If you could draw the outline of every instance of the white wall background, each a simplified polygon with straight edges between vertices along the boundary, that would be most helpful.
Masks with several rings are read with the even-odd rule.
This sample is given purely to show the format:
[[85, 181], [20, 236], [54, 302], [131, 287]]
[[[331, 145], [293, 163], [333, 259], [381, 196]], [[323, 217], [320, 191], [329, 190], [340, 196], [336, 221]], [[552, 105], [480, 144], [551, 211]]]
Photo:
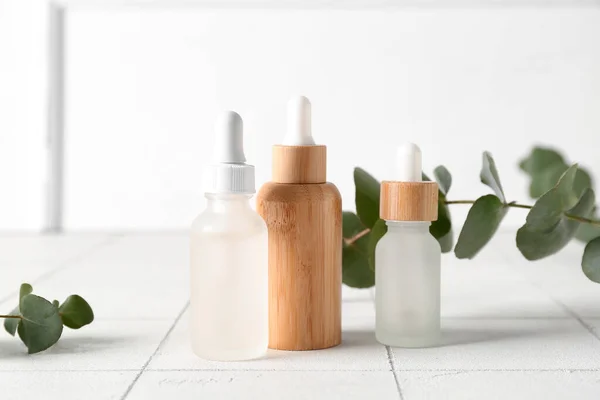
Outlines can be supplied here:
[[[67, 230], [112, 229], [185, 229], [203, 205], [200, 180], [203, 165], [210, 161], [213, 118], [222, 109], [235, 109], [244, 117], [248, 158], [256, 165], [258, 185], [270, 178], [270, 146], [282, 139], [285, 127], [285, 104], [290, 95], [305, 94], [313, 101], [313, 131], [317, 141], [329, 145], [329, 179], [340, 187], [346, 209], [354, 209], [353, 166], [360, 165], [380, 178], [391, 177], [395, 145], [408, 140], [421, 144], [426, 172], [443, 163], [454, 175], [453, 199], [473, 199], [488, 191], [478, 180], [482, 150], [490, 150], [496, 159], [508, 198], [525, 202], [527, 198], [525, 177], [517, 170], [517, 161], [537, 142], [562, 147], [570, 157], [600, 175], [600, 160], [596, 154], [600, 142], [600, 7], [596, 2], [501, 4], [492, 1], [404, 3], [370, 5], [366, 2], [297, 2], [295, 6], [249, 7], [243, 4], [217, 9], [191, 3], [170, 7], [113, 6], [69, 4], [67, 23], [64, 225]], [[37, 5], [27, 12], [6, 13], [6, 9], [25, 0], [0, 0], [1, 85], [9, 90], [0, 90], [0, 181], [3, 188], [0, 211], [0, 229], [41, 229], [44, 199], [44, 67], [45, 31], [20, 29], [19, 21], [42, 13]], [[525, 214], [517, 209], [508, 216], [506, 225], [522, 224]], [[463, 216], [468, 209], [455, 207], [454, 215]]]

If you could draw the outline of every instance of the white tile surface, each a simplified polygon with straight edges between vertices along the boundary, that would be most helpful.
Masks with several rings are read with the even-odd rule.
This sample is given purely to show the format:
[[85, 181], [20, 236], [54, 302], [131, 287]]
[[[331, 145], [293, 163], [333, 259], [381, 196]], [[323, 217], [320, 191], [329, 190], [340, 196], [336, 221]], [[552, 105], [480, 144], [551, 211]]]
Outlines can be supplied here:
[[[237, 362], [220, 362], [200, 360], [191, 352], [189, 340], [189, 313], [185, 314], [164, 344], [154, 357], [148, 367], [149, 370], [176, 369], [203, 370], [243, 370], [247, 371], [300, 370], [338, 371], [361, 370], [370, 371], [377, 370], [381, 371], [390, 370], [385, 347], [376, 342], [374, 335], [374, 318], [359, 315], [367, 310], [360, 306], [354, 308], [359, 316], [354, 317], [346, 316], [343, 320], [342, 344], [333, 348], [316, 351], [293, 352], [270, 350], [265, 358], [256, 360]], [[367, 308], [372, 309], [372, 304], [366, 303]]]
[[90, 399], [115, 400], [120, 399], [135, 376], [137, 372], [129, 371], [112, 371], [76, 372], [52, 371], [36, 372], [35, 376], [28, 372], [18, 371], [16, 372], [0, 372], [1, 399], [6, 400], [41, 399], [46, 400], [73, 400]]
[[536, 399], [553, 400], [575, 399], [582, 400], [597, 400], [600, 395], [600, 371], [576, 371], [564, 370], [562, 371], [488, 371], [400, 372], [399, 377], [402, 392], [404, 400], [443, 400], [447, 399], [478, 400]]
[[143, 375], [130, 394], [127, 400], [145, 400], [150, 398], [191, 400], [204, 399], [226, 400], [241, 399], [332, 400], [369, 399], [386, 400], [399, 398], [392, 372], [346, 372], [298, 371], [294, 372], [284, 371], [263, 372], [259, 371], [214, 371], [192, 372], [188, 371], [176, 372], [172, 371], [166, 372], [148, 371]]
[[140, 370], [154, 352], [174, 321], [169, 320], [147, 321], [107, 320], [98, 320], [89, 325], [78, 330], [65, 329], [61, 338], [55, 345], [46, 351], [33, 355], [27, 355], [27, 350], [20, 340], [3, 333], [0, 337], [0, 371], [21, 371], [104, 370], [114, 371], [123, 370]]
[[435, 370], [454, 369], [467, 370], [490, 369], [494, 370], [517, 369], [552, 369], [597, 368], [600, 364], [600, 341], [586, 330], [578, 321], [571, 319], [460, 319], [442, 319], [443, 343], [441, 347], [425, 349], [393, 349], [395, 368], [401, 370], [420, 370], [424, 369]]
[[443, 260], [442, 281], [443, 346], [429, 349], [387, 349], [374, 339], [375, 313], [372, 289], [362, 290], [344, 287], [342, 308], [343, 344], [333, 349], [309, 352], [270, 351], [265, 359], [235, 363], [219, 363], [200, 360], [190, 352], [187, 313], [174, 323], [188, 302], [188, 238], [182, 232], [135, 235], [91, 235], [59, 237], [0, 237], [0, 302], [8, 312], [16, 302], [16, 292], [22, 280], [33, 282], [36, 293], [61, 300], [76, 292], [88, 299], [95, 311], [96, 322], [78, 331], [65, 330], [62, 339], [50, 350], [29, 357], [19, 339], [0, 334], [0, 383], [6, 388], [22, 387], [20, 392], [2, 390], [1, 400], [17, 398], [78, 399], [82, 390], [88, 399], [150, 399], [178, 398], [227, 399], [241, 398], [290, 399], [350, 399], [355, 398], [400, 399], [391, 365], [399, 378], [403, 399], [518, 399], [600, 398], [600, 285], [590, 283], [580, 272], [579, 261], [581, 250], [576, 244], [555, 257], [535, 263], [523, 261], [514, 246], [513, 234], [501, 234], [473, 260], [465, 262], [446, 255]]

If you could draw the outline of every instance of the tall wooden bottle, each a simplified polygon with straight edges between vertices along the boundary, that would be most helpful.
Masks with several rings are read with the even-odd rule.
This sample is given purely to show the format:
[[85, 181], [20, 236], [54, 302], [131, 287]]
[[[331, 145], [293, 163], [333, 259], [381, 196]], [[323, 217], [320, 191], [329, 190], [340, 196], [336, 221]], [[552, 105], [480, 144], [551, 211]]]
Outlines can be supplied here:
[[288, 112], [288, 131], [284, 144], [273, 146], [273, 165], [272, 182], [266, 183], [260, 190], [257, 197], [257, 210], [268, 226], [269, 268], [269, 347], [273, 349], [290, 350], [314, 350], [337, 346], [341, 341], [341, 259], [342, 225], [341, 197], [337, 188], [331, 183], [326, 182], [326, 146], [315, 145], [311, 135], [310, 102], [304, 96], [290, 100]]

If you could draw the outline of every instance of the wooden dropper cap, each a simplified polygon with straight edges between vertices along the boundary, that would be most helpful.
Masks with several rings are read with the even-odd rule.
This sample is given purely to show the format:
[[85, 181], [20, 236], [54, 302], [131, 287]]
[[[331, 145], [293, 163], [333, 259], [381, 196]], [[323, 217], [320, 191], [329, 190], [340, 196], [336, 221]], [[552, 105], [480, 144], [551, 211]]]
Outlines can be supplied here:
[[311, 126], [311, 104], [306, 97], [301, 96], [292, 99], [288, 104], [288, 128], [283, 145], [274, 145], [272, 152], [272, 181], [276, 183], [301, 184], [317, 184], [326, 182], [326, 145], [316, 145], [312, 137]]
[[398, 159], [399, 181], [383, 181], [380, 190], [380, 218], [385, 220], [400, 221], [435, 221], [438, 217], [438, 185], [434, 182], [422, 182], [421, 151], [417, 146], [411, 143], [399, 148]]

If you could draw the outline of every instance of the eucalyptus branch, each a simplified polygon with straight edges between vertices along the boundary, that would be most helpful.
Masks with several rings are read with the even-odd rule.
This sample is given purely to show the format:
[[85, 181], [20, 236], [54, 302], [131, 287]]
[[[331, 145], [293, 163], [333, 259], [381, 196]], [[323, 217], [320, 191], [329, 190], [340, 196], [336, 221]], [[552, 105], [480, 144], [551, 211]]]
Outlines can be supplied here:
[[5, 318], [4, 327], [9, 334], [13, 336], [18, 332], [19, 337], [27, 347], [30, 354], [45, 350], [55, 344], [61, 336], [64, 326], [73, 329], [78, 329], [92, 322], [94, 318], [93, 311], [87, 302], [81, 297], [77, 295], [70, 295], [61, 305], [56, 299], [52, 302], [39, 296], [32, 294], [33, 290], [31, 285], [24, 283], [20, 287], [18, 305], [7, 315], [0, 315], [0, 318]]
[[[600, 227], [600, 220], [595, 220], [566, 213], [563, 213], [564, 217], [569, 219], [588, 224]], [[344, 238], [345, 245], [351, 245], [361, 238], [368, 234], [371, 230], [368, 228], [364, 229], [364, 230], [349, 238]], [[471, 205], [475, 203], [475, 200], [446, 200], [442, 202], [447, 205]], [[505, 203], [506, 207], [518, 208], [523, 209], [531, 209], [534, 207], [530, 205], [520, 204], [515, 202]]]

